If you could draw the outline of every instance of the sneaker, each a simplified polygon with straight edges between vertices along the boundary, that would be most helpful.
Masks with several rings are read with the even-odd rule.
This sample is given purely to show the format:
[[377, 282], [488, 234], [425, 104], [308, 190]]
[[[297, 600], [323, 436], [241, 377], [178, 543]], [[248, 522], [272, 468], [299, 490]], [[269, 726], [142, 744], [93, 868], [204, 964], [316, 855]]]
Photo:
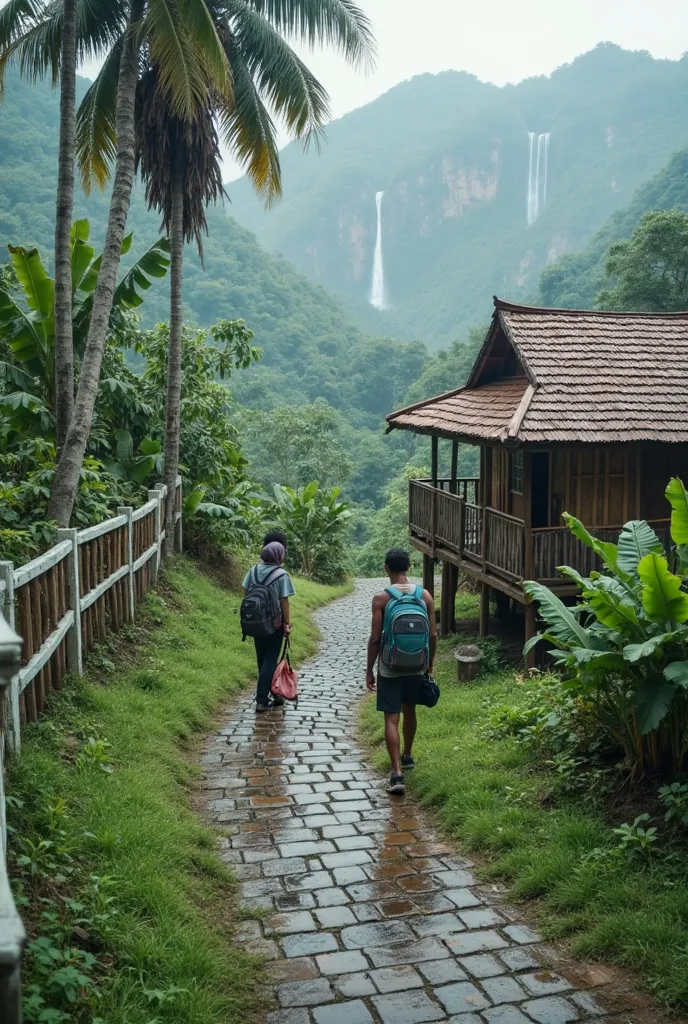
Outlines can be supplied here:
[[268, 712], [271, 708], [270, 702], [261, 700], [256, 702], [256, 713]]
[[285, 699], [280, 696], [272, 695], [272, 707], [282, 707], [286, 704]]
[[403, 775], [396, 775], [392, 773], [390, 777], [390, 781], [386, 791], [391, 794], [400, 795], [405, 793], [405, 783]]
[[402, 768], [407, 770], [411, 770], [415, 767], [415, 763], [414, 758], [410, 755], [403, 754], [401, 757], [401, 764]]

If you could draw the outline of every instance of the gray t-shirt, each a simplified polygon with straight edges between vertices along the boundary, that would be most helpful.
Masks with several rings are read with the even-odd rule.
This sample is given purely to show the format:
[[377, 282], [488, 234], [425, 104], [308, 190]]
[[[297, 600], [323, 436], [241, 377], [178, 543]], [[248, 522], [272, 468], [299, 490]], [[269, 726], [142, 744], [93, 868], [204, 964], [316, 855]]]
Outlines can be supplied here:
[[[254, 581], [262, 584], [272, 572], [277, 568], [274, 564], [269, 564], [261, 561], [254, 565], [244, 577], [243, 584], [244, 589], [248, 589], [250, 582]], [[274, 579], [274, 584], [278, 589], [280, 598], [288, 598], [294, 595], [295, 591], [290, 575], [283, 569], [280, 575]]]

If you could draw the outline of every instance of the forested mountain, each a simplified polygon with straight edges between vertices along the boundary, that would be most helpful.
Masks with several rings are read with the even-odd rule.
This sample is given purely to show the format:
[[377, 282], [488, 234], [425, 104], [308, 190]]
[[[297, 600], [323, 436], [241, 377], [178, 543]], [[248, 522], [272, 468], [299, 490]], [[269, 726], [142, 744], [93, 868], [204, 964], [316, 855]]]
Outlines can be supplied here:
[[[204, 269], [191, 246], [185, 262], [184, 292], [188, 322], [206, 326], [219, 318], [244, 317], [264, 353], [262, 363], [237, 380], [235, 390], [257, 407], [311, 402], [320, 397], [346, 411], [353, 423], [375, 426], [389, 409], [403, 399], [410, 384], [420, 375], [427, 354], [421, 345], [405, 346], [384, 338], [370, 338], [355, 326], [334, 298], [284, 259], [264, 252], [250, 233], [219, 209], [209, 210], [210, 236], [204, 241]], [[48, 265], [52, 258], [57, 151], [58, 95], [47, 83], [30, 84], [10, 70], [0, 114], [0, 264], [7, 259], [6, 244], [38, 245]], [[136, 191], [128, 226], [134, 233], [132, 259], [160, 236], [158, 218], [145, 210], [141, 188]], [[95, 245], [102, 243], [107, 212], [106, 198], [96, 190], [88, 199], [77, 189], [74, 217], [90, 217]], [[142, 310], [146, 323], [168, 319], [168, 286], [165, 282], [153, 287]], [[82, 95], [89, 83], [80, 78], [79, 90]]]
[[[421, 76], [400, 85], [369, 105], [333, 123], [321, 156], [292, 144], [283, 151], [285, 199], [266, 215], [243, 181], [232, 185], [234, 217], [256, 233], [261, 244], [292, 259], [313, 278], [347, 296], [351, 310], [362, 326], [399, 337], [420, 337], [433, 347], [457, 337], [465, 326], [483, 321], [494, 291], [516, 300], [534, 295], [541, 270], [564, 253], [580, 249], [615, 210], [625, 207], [639, 186], [659, 171], [675, 151], [688, 145], [688, 56], [675, 63], [605, 43], [550, 75], [499, 88], [457, 71]], [[376, 192], [383, 191], [381, 212], [385, 297], [390, 309], [378, 311], [369, 306], [376, 235]]]
[[680, 209], [688, 214], [688, 150], [683, 150], [673, 156], [666, 167], [639, 189], [628, 206], [612, 215], [581, 252], [567, 255], [544, 271], [540, 283], [540, 303], [548, 306], [572, 308], [590, 308], [594, 306], [597, 294], [607, 282], [605, 271], [605, 255], [613, 243], [629, 238], [643, 216], [650, 211]]
[[[219, 208], [208, 211], [209, 237], [204, 240], [204, 267], [191, 246], [185, 258], [184, 291], [187, 324], [205, 326], [221, 318], [243, 318], [253, 331], [255, 344], [263, 349], [262, 361], [232, 378], [231, 390], [237, 400], [258, 413], [280, 406], [307, 407], [314, 402], [327, 403], [334, 411], [322, 421], [348, 459], [348, 494], [356, 500], [380, 504], [386, 483], [403, 468], [415, 446], [413, 437], [384, 437], [380, 426], [388, 410], [403, 403], [410, 386], [419, 378], [428, 359], [425, 347], [366, 334], [356, 326], [335, 298], [282, 257], [269, 255], [257, 243], [254, 237]], [[46, 83], [29, 84], [10, 69], [0, 110], [0, 266], [7, 260], [7, 244], [38, 245], [47, 267], [52, 263], [57, 152], [58, 94]], [[133, 250], [123, 263], [137, 258], [160, 235], [158, 217], [146, 211], [141, 188], [135, 189], [128, 227], [134, 234]], [[74, 217], [89, 217], [92, 227], [91, 239], [97, 247], [103, 242], [108, 199], [96, 190], [88, 199], [77, 188]], [[141, 309], [144, 325], [168, 320], [169, 282], [154, 283]], [[249, 451], [261, 451], [250, 439], [261, 430], [261, 419], [243, 417]], [[79, 79], [79, 92], [82, 96], [89, 83]]]

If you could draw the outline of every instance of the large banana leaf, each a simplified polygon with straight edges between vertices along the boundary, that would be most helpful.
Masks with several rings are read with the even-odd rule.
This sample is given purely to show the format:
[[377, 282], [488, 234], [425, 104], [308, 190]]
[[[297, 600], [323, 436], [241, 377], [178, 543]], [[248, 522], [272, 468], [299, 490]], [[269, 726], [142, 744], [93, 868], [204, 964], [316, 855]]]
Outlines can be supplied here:
[[629, 644], [624, 646], [623, 651], [624, 660], [633, 663], [652, 655], [665, 644], [673, 640], [677, 636], [676, 632], [671, 632], [663, 633], [648, 639], [641, 643]]
[[678, 545], [688, 545], [688, 492], [679, 478], [672, 478], [666, 488], [665, 495], [672, 508], [671, 521], [671, 535], [674, 542]]
[[95, 249], [89, 244], [90, 228], [88, 220], [82, 219], [73, 223], [71, 231], [71, 258], [72, 280], [72, 292], [73, 296], [79, 291], [83, 289], [95, 256]]
[[610, 542], [603, 542], [593, 536], [578, 519], [568, 513], [563, 513], [562, 517], [573, 535], [597, 554], [607, 568], [615, 572], [619, 572], [618, 559], [618, 546]]
[[[117, 326], [122, 310], [134, 308], [144, 301], [138, 290], [146, 290], [152, 285], [152, 280], [164, 277], [169, 267], [169, 241], [162, 237], [150, 247], [126, 274], [117, 287], [115, 291], [111, 316], [111, 327]], [[83, 279], [76, 299], [74, 318], [74, 339], [75, 349], [80, 353], [85, 345], [89, 327], [95, 289], [102, 256], [98, 256], [91, 264]], [[122, 252], [126, 253], [131, 245], [131, 234], [123, 240]]]
[[33, 317], [24, 310], [7, 291], [0, 289], [0, 336], [10, 347], [16, 360], [25, 363], [31, 363], [28, 369], [34, 376], [42, 371], [45, 354], [45, 347], [42, 332], [38, 329]]
[[663, 545], [655, 533], [646, 521], [636, 520], [625, 524], [620, 532], [618, 544], [618, 567], [623, 571], [635, 575], [640, 561], [646, 555], [653, 552], [660, 554], [664, 553]]
[[595, 615], [598, 621], [609, 628], [635, 634], [638, 626], [638, 608], [627, 587], [615, 577], [599, 575], [596, 579], [591, 579], [590, 586], [583, 591], [588, 607]]
[[685, 689], [688, 689], [688, 661], [683, 660], [670, 663], [664, 670], [664, 676], [668, 681]]
[[643, 584], [642, 603], [647, 617], [656, 622], [667, 622], [673, 630], [679, 624], [688, 620], [688, 595], [681, 589], [682, 578], [669, 572], [666, 558], [654, 552], [645, 556], [639, 563], [638, 574]]
[[48, 321], [51, 317], [54, 303], [54, 283], [43, 266], [37, 248], [27, 249], [22, 246], [14, 246], [8, 245], [8, 249], [10, 253], [12, 264], [30, 309], [37, 314], [40, 322]]
[[639, 731], [641, 735], [645, 735], [655, 729], [667, 714], [676, 692], [675, 687], [664, 679], [660, 677], [659, 679], [651, 679], [644, 682], [638, 690], [636, 709], [636, 718]]
[[672, 477], [666, 490], [665, 495], [672, 507], [671, 522], [671, 536], [677, 547], [680, 568], [682, 572], [688, 572], [688, 492], [680, 479]]
[[578, 647], [587, 648], [594, 647], [599, 649], [599, 643], [593, 642], [589, 633], [579, 622], [574, 613], [554, 594], [545, 586], [533, 581], [527, 581], [523, 583], [523, 588], [527, 595], [538, 602], [541, 617], [552, 627], [547, 632], [568, 648]]
[[137, 308], [143, 301], [143, 296], [139, 294], [138, 289], [145, 291], [150, 287], [154, 279], [160, 279], [166, 276], [170, 263], [170, 246], [168, 238], [161, 238], [151, 246], [126, 274], [115, 290], [113, 305], [113, 310]]

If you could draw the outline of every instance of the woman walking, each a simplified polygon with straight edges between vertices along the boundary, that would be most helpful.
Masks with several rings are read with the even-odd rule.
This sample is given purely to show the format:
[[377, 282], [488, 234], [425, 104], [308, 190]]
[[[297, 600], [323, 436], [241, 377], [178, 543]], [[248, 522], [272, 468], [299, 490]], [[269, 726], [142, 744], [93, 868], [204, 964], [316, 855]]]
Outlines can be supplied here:
[[[289, 636], [292, 631], [289, 598], [296, 593], [290, 576], [283, 566], [286, 556], [286, 537], [281, 534], [266, 534], [259, 561], [250, 569], [243, 580], [242, 629], [254, 638], [258, 670], [256, 697], [256, 712], [260, 713], [284, 704], [283, 698], [271, 696], [271, 686], [284, 638]], [[253, 621], [253, 629], [248, 624], [249, 612]]]

